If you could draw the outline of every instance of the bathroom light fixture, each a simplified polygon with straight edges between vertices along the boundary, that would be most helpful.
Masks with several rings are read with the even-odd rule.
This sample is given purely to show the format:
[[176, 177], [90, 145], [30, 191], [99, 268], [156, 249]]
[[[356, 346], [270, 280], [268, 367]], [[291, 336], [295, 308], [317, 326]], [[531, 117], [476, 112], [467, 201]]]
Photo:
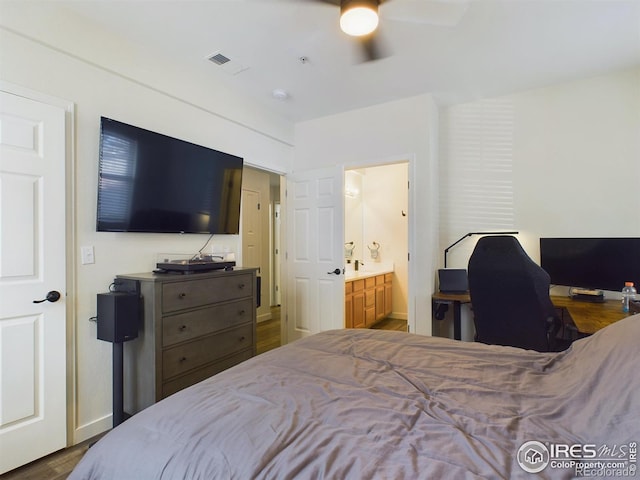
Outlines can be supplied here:
[[363, 36], [371, 33], [378, 27], [378, 10], [379, 0], [341, 0], [341, 10], [340, 25], [342, 30], [347, 34], [353, 36]]

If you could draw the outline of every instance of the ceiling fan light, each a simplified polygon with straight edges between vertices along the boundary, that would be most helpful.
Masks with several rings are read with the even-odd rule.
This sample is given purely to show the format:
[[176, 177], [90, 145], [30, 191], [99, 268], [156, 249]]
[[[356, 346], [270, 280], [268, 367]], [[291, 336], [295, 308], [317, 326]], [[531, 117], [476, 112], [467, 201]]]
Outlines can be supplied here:
[[347, 34], [353, 36], [361, 36], [366, 35], [374, 31], [378, 25], [377, 4], [355, 4], [357, 5], [349, 6], [343, 6], [341, 13], [340, 24], [342, 30]]

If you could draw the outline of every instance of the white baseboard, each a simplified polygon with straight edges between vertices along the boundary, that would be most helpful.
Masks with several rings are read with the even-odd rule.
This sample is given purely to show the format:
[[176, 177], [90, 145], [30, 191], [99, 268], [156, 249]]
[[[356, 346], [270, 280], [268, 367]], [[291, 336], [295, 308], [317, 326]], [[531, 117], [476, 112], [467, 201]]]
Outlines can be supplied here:
[[113, 424], [112, 414], [110, 414], [89, 423], [78, 427], [73, 432], [72, 445], [75, 445], [92, 438], [112, 428]]

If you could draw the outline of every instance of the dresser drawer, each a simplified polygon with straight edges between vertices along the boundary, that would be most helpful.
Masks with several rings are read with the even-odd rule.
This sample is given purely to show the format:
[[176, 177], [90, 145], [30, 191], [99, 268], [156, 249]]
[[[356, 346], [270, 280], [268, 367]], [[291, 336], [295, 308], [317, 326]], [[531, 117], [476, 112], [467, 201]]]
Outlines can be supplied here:
[[163, 383], [162, 388], [162, 399], [178, 391], [219, 373], [252, 357], [252, 350], [246, 350], [244, 351], [219, 361], [178, 377], [170, 381]]
[[253, 296], [253, 288], [252, 275], [232, 275], [228, 277], [222, 276], [214, 278], [199, 279], [177, 282], [165, 283], [162, 287], [162, 311], [165, 313], [184, 309], [193, 308], [226, 300], [230, 300]]
[[247, 324], [234, 329], [215, 334], [173, 347], [164, 349], [162, 353], [162, 379], [166, 380], [199, 367], [240, 351], [253, 348], [253, 334], [254, 328], [253, 324]]
[[226, 303], [178, 314], [162, 317], [162, 345], [166, 347], [204, 335], [243, 324], [252, 322], [254, 305], [252, 298]]

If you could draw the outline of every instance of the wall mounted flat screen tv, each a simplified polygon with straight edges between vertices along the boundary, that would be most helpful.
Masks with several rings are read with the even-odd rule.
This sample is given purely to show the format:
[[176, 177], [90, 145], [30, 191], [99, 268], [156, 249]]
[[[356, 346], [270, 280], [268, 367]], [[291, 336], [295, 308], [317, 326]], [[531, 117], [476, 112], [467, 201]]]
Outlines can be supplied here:
[[628, 281], [634, 282], [636, 286], [640, 285], [640, 238], [540, 238], [540, 245], [541, 267], [550, 275], [552, 284], [583, 288], [619, 291], [624, 287], [624, 283]]
[[97, 215], [97, 231], [126, 232], [239, 234], [239, 226], [243, 162], [242, 158], [103, 117], [101, 121]]

